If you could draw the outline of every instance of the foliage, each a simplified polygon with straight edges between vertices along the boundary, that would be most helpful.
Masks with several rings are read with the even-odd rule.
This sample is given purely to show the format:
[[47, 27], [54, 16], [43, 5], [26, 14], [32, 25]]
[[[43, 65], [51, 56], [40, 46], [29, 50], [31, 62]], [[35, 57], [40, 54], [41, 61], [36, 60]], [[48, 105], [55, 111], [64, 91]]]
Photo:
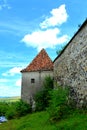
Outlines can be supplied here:
[[7, 110], [8, 110], [8, 103], [4, 102], [0, 102], [0, 116], [4, 115], [3, 116], [5, 115]]
[[69, 111], [68, 100], [68, 89], [62, 87], [58, 87], [58, 88], [52, 91], [51, 96], [50, 104], [48, 109], [46, 110], [48, 111], [50, 116], [50, 120], [54, 121], [55, 119], [55, 121], [63, 118], [66, 117]]
[[43, 85], [42, 87], [46, 90], [48, 90], [48, 91], [53, 89], [53, 78], [49, 76], [47, 76], [44, 78]]
[[31, 106], [25, 102], [21, 100], [17, 102], [16, 102], [15, 106], [18, 118], [19, 117], [23, 116], [31, 112]]
[[87, 114], [85, 113], [81, 113], [73, 112], [71, 116], [69, 116], [65, 119], [55, 122], [51, 123], [49, 121], [49, 116], [48, 112], [44, 111], [42, 112], [38, 112], [30, 114], [27, 115], [18, 119], [11, 120], [6, 122], [7, 123], [0, 124], [0, 130], [86, 130], [87, 128]]
[[50, 98], [50, 95], [49, 90], [50, 92], [53, 88], [53, 80], [50, 76], [46, 76], [44, 80], [42, 88], [43, 86], [43, 89], [36, 94], [35, 97], [36, 107], [36, 111], [39, 111], [47, 109], [45, 108], [48, 107]]
[[11, 105], [8, 106], [8, 110], [7, 110], [5, 115], [7, 119], [10, 119], [17, 118], [16, 115], [16, 111], [15, 106], [11, 104]]
[[26, 103], [21, 100], [20, 100], [16, 102], [7, 102], [9, 103], [5, 102], [0, 102], [0, 116], [4, 115], [5, 116], [9, 119], [17, 118], [25, 115], [31, 112], [31, 106], [30, 105]]
[[[75, 109], [72, 110], [72, 107], [70, 107], [70, 101], [68, 105], [68, 91], [66, 88], [58, 87], [59, 88], [48, 91], [49, 93], [50, 99], [49, 97], [50, 102], [48, 100], [48, 103], [50, 103], [48, 108], [47, 107], [47, 111], [37, 112], [30, 114], [26, 114], [32, 111], [30, 106], [27, 106], [27, 104], [21, 100], [18, 102], [9, 103], [1, 102], [0, 105], [0, 114], [6, 115], [7, 114], [9, 118], [9, 119], [16, 118], [16, 119], [7, 121], [7, 122], [0, 125], [0, 130], [37, 130], [35, 129], [42, 130], [74, 130], [72, 129], [79, 130], [86, 130], [87, 128], [87, 110]], [[29, 107], [29, 109], [25, 109], [25, 105], [27, 107]], [[17, 119], [17, 116], [18, 117], [22, 116], [24, 117], [22, 117]], [[49, 117], [50, 115], [50, 119], [49, 121]], [[25, 116], [22, 115], [27, 115]], [[68, 118], [65, 118], [66, 117]]]

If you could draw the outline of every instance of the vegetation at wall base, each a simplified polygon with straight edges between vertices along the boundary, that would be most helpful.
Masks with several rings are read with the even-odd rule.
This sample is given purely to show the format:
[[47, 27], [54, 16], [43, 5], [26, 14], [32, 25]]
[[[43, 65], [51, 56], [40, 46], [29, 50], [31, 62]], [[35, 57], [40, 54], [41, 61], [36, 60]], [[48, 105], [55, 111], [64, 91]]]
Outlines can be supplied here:
[[6, 119], [11, 119], [18, 118], [27, 114], [31, 113], [31, 106], [25, 102], [21, 100], [20, 100], [16, 102], [0, 102], [0, 116], [5, 116], [8, 118]]
[[47, 111], [43, 111], [41, 112], [37, 112], [30, 114], [27, 115], [18, 119], [9, 120], [8, 122], [0, 124], [0, 130], [87, 130], [87, 114], [85, 113], [81, 113], [73, 112], [72, 115], [71, 115], [64, 119], [58, 120], [60, 121], [53, 122], [53, 123], [49, 121], [49, 113]]
[[44, 88], [40, 91], [38, 92], [37, 93], [34, 98], [36, 105], [36, 111], [38, 111], [47, 110], [45, 109], [49, 106], [50, 94], [50, 93], [53, 89], [53, 80], [50, 76], [46, 76], [43, 82], [43, 86], [41, 87]]
[[[87, 130], [87, 109], [86, 107], [80, 108], [76, 108], [73, 104], [75, 103], [69, 99], [69, 89], [67, 89], [67, 87], [64, 88], [60, 86], [57, 86], [54, 90], [53, 87], [53, 80], [48, 77], [48, 78], [46, 77], [44, 84], [43, 90], [42, 90], [36, 94], [35, 100], [36, 102], [36, 111], [34, 112], [32, 112], [31, 107], [30, 105], [25, 102], [24, 102], [21, 100], [20, 100], [16, 102], [0, 102], [0, 116], [5, 115], [8, 119], [9, 120], [5, 123], [0, 124], [0, 130], [74, 130]], [[49, 86], [51, 87], [48, 87]]]
[[47, 110], [50, 116], [50, 120], [52, 121], [56, 121], [67, 117], [67, 114], [69, 114], [68, 97], [68, 90], [66, 88], [58, 87], [58, 88], [53, 90], [51, 94], [51, 97], [49, 107], [48, 106]]

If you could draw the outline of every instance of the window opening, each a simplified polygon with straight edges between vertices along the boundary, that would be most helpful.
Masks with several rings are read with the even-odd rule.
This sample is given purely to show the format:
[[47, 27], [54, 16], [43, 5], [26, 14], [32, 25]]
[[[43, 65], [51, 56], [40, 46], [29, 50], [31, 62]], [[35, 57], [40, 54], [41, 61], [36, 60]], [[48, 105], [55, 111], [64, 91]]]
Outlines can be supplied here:
[[31, 83], [35, 83], [35, 79], [33, 77], [31, 80]]

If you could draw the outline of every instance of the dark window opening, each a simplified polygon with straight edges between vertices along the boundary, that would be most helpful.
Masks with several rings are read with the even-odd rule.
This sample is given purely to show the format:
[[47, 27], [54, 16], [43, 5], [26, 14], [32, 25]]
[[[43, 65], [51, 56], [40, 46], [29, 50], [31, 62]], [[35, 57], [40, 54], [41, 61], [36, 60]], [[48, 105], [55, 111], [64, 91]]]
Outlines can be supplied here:
[[35, 83], [35, 79], [31, 79], [31, 83]]

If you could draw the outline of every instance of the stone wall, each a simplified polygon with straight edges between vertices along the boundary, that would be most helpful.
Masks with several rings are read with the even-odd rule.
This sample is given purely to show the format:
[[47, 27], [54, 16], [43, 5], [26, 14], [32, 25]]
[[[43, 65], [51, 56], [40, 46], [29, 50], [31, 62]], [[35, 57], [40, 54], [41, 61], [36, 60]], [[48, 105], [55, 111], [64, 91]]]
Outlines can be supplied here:
[[83, 103], [87, 103], [87, 20], [85, 23], [74, 36], [71, 40], [66, 48], [61, 54], [60, 56], [55, 59], [54, 64], [54, 78], [57, 83], [64, 86], [69, 86], [71, 89], [71, 95], [75, 100], [77, 103], [77, 105], [82, 105]]

